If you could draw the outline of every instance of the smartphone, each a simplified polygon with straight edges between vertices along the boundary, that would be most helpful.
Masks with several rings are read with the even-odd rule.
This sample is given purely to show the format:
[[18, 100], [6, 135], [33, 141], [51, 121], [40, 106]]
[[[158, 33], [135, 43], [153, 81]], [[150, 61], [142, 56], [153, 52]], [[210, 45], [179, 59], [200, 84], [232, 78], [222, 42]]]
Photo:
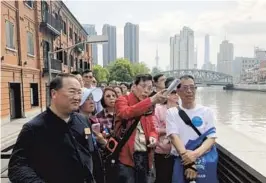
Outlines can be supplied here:
[[97, 124], [92, 124], [92, 130], [97, 133], [100, 133], [100, 123], [95, 123]]
[[164, 95], [168, 95], [171, 94], [172, 91], [176, 89], [177, 89], [177, 87], [180, 83], [180, 79], [175, 79], [167, 89], [165, 93], [164, 94]]

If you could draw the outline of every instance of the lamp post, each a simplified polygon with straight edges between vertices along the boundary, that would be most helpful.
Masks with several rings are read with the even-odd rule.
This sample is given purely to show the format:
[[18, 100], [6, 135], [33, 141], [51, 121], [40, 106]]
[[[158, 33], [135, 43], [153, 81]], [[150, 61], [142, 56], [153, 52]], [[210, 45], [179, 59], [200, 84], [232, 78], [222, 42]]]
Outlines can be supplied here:
[[[98, 36], [94, 35], [96, 36], [91, 36], [87, 38], [87, 40], [76, 44], [68, 47], [66, 48], [61, 49], [51, 52], [50, 50], [48, 53], [48, 80], [49, 86], [52, 79], [51, 64], [51, 56], [56, 53], [71, 49], [73, 49], [69, 52], [71, 53], [71, 52], [76, 46], [89, 44], [94, 43], [99, 44], [103, 43], [107, 43], [108, 41], [108, 37], [104, 35], [96, 35]], [[84, 46], [85, 48], [87, 47], [85, 46]], [[50, 98], [50, 95], [49, 96]]]

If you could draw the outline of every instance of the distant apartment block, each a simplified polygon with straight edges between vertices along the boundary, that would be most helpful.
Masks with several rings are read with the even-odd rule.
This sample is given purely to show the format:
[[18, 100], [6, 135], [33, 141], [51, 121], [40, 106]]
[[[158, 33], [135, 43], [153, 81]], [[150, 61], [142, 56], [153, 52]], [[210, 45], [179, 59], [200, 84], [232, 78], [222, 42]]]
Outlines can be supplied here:
[[183, 27], [183, 28], [180, 32], [180, 34], [178, 34], [172, 37], [170, 37], [170, 70], [187, 69], [193, 69], [197, 68], [197, 59], [193, 58], [195, 57], [194, 36], [194, 31], [188, 27]]
[[232, 63], [234, 59], [234, 48], [233, 44], [228, 41], [229, 40], [224, 40], [220, 45], [219, 53], [217, 55], [217, 71], [220, 72], [227, 74], [232, 75]]
[[133, 24], [128, 22], [128, 23], [125, 24], [124, 29], [124, 58], [128, 59], [130, 62], [134, 63], [138, 63], [139, 61], [139, 25]]
[[102, 35], [107, 35], [108, 37], [108, 42], [107, 44], [103, 44], [103, 66], [106, 66], [112, 62], [116, 60], [117, 56], [117, 52], [116, 35], [116, 27], [111, 25], [105, 24], [104, 23], [102, 30]]

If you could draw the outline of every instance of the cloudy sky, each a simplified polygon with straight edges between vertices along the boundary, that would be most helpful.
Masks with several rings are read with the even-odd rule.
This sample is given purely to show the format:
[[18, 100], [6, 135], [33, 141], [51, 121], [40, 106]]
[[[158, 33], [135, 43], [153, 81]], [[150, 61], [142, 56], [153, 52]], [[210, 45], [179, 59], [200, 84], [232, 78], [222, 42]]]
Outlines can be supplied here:
[[[123, 29], [126, 22], [131, 22], [135, 24], [139, 24], [140, 30], [140, 47], [139, 56], [140, 60], [146, 63], [150, 67], [155, 66], [155, 57], [157, 44], [159, 49], [159, 68], [166, 69], [170, 64], [170, 52], [169, 41], [170, 37], [179, 33], [183, 26], [187, 26], [195, 31], [195, 45], [198, 50], [198, 67], [200, 68], [203, 63], [204, 57], [204, 38], [205, 34], [210, 34], [210, 54], [211, 62], [216, 64], [217, 60], [217, 53], [219, 49], [219, 45], [225, 37], [234, 44], [234, 55], [252, 57], [254, 54], [254, 45], [266, 49], [266, 20], [265, 16], [266, 8], [266, 0], [248, 0], [226, 1], [157, 1], [78, 1], [64, 0], [64, 2], [77, 19], [83, 24], [95, 24], [98, 34], [102, 34], [102, 27], [105, 23], [117, 26], [117, 57], [124, 57]], [[102, 53], [101, 46], [99, 46], [99, 63], [102, 64]]]

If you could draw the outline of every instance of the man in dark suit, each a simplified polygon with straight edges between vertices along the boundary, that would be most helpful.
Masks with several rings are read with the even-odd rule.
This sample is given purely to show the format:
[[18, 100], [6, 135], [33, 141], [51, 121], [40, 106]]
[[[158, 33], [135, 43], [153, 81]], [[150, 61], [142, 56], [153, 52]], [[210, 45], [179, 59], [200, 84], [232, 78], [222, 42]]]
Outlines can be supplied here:
[[92, 173], [93, 166], [91, 154], [94, 150], [91, 127], [86, 118], [79, 114], [72, 112], [78, 110], [81, 99], [81, 86], [75, 75], [65, 74], [61, 74], [54, 78], [50, 84], [51, 106], [45, 111], [24, 125], [17, 140], [12, 153], [9, 164], [8, 175], [11, 182], [22, 183], [31, 183], [36, 182], [40, 183], [44, 182], [53, 183], [93, 183], [94, 179]]

